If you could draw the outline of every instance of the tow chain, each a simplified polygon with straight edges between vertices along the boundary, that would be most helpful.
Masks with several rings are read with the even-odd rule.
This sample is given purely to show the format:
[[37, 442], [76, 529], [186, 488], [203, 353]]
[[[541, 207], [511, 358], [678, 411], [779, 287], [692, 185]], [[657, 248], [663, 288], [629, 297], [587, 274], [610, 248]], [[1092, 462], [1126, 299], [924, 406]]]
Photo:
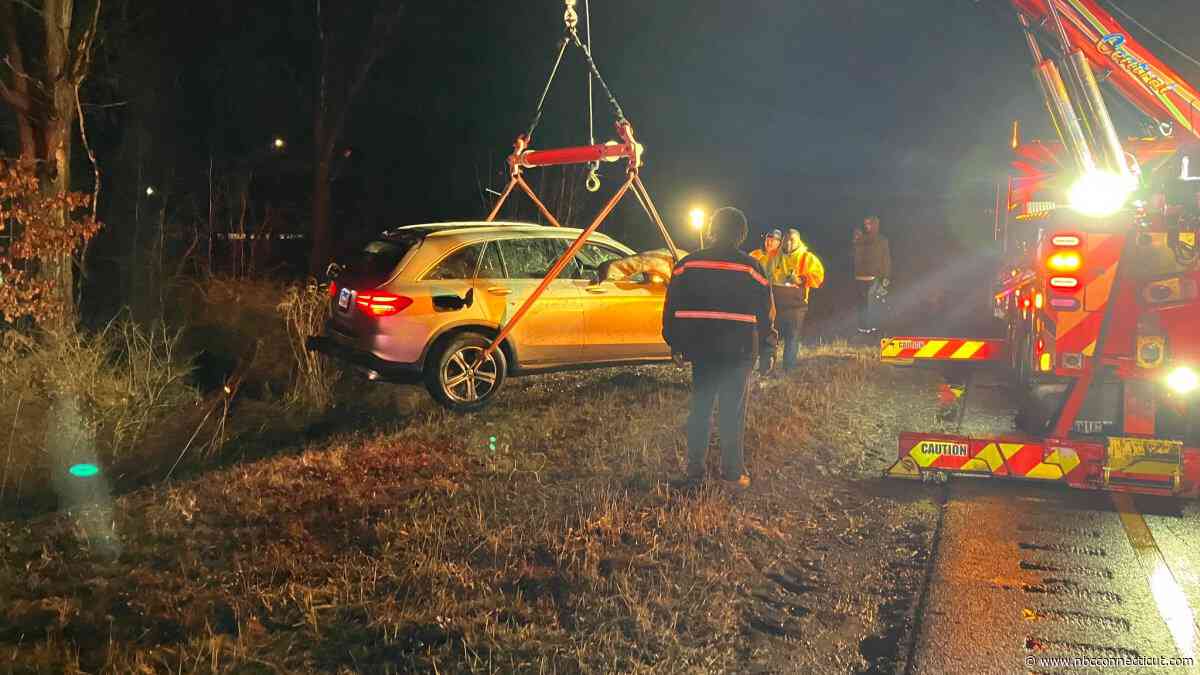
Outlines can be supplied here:
[[[587, 80], [588, 125], [589, 137], [589, 145], [595, 145], [594, 116], [593, 87], [593, 79], [590, 71]], [[598, 160], [590, 162], [586, 183], [586, 189], [590, 192], [597, 192], [600, 187], [599, 168], [600, 164]], [[588, 0], [584, 0], [584, 4], [586, 20], [585, 24], [588, 49], [592, 51], [592, 45], [590, 27], [590, 5]]]
[[577, 5], [577, 0], [565, 0], [566, 9], [564, 15], [564, 21], [568, 31], [574, 30], [578, 23], [578, 16], [574, 7]]
[[[559, 43], [558, 52], [548, 79], [539, 99], [525, 137], [531, 139], [542, 118], [545, 101], [562, 61], [568, 44], [573, 44], [580, 49], [583, 54], [589, 70], [588, 91], [588, 104], [589, 144], [595, 145], [591, 79], [595, 78], [600, 84], [608, 101], [615, 112], [618, 124], [627, 123], [624, 113], [608, 85], [600, 73], [595, 63], [590, 45], [590, 11], [587, 18], [588, 32], [588, 41], [586, 45], [578, 32], [579, 16], [576, 9], [579, 0], [565, 0], [565, 9], [563, 17], [566, 33]], [[590, 193], [600, 190], [599, 161], [588, 163], [589, 168], [586, 181], [586, 188]]]

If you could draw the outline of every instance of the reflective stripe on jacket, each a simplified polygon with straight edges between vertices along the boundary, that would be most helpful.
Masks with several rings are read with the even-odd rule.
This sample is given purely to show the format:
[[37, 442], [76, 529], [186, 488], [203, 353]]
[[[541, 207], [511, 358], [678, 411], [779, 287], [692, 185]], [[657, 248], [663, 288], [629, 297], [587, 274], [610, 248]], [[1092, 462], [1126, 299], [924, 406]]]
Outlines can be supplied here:
[[682, 352], [689, 360], [706, 359], [750, 360], [757, 356], [759, 344], [775, 344], [774, 311], [770, 283], [760, 265], [751, 257], [734, 248], [714, 248], [700, 251], [687, 256], [676, 265], [668, 288], [663, 317], [663, 338], [675, 351]]
[[789, 253], [779, 253], [772, 257], [760, 248], [750, 254], [767, 270], [772, 284], [778, 286], [790, 285], [804, 287], [804, 302], [808, 302], [811, 289], [822, 287], [825, 276], [825, 271], [821, 260], [802, 243], [800, 247]]
[[792, 267], [794, 280], [805, 288], [805, 301], [808, 302], [811, 289], [821, 287], [825, 279], [825, 270], [823, 264], [817, 255], [813, 253], [802, 245], [796, 250], [787, 255], [793, 259]]

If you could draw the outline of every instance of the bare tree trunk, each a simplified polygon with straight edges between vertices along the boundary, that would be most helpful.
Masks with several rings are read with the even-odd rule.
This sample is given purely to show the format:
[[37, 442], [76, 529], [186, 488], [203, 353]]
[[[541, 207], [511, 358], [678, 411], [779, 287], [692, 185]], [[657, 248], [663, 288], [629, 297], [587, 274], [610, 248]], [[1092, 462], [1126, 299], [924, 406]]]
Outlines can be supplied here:
[[33, 121], [34, 111], [34, 101], [29, 92], [29, 80], [26, 76], [26, 71], [23, 52], [16, 31], [16, 21], [11, 0], [0, 0], [0, 28], [3, 32], [7, 50], [7, 65], [11, 70], [13, 84], [10, 90], [0, 77], [0, 97], [12, 107], [17, 124], [19, 151], [21, 159], [33, 159], [38, 156], [36, 139]]
[[[75, 0], [43, 0], [40, 11], [32, 5], [14, 0], [0, 0], [0, 32], [5, 42], [4, 72], [0, 72], [0, 99], [11, 107], [17, 122], [17, 133], [21, 158], [39, 161], [41, 189], [52, 196], [65, 195], [71, 191], [71, 157], [74, 124], [80, 107], [78, 97], [79, 86], [89, 72], [102, 0], [95, 0], [89, 23], [72, 38]], [[50, 286], [63, 318], [59, 325], [50, 328], [73, 328], [75, 317], [73, 252], [67, 252], [49, 260], [42, 260], [40, 275]], [[40, 13], [42, 21], [41, 59], [36, 72], [28, 71], [16, 20], [17, 11], [31, 11]], [[55, 216], [65, 232], [69, 216], [65, 207]]]
[[404, 13], [405, 4], [394, 0], [382, 0], [372, 12], [367, 33], [359, 48], [355, 40], [338, 39], [338, 30], [333, 30], [327, 34], [323, 0], [314, 0], [315, 35], [313, 56], [317, 78], [315, 83], [316, 91], [313, 114], [314, 144], [313, 187], [311, 210], [311, 240], [309, 272], [318, 277], [324, 274], [332, 253], [333, 236], [331, 218], [332, 203], [333, 157], [343, 132], [350, 106], [363, 86], [372, 67], [391, 44], [391, 39]]
[[309, 266], [310, 274], [319, 278], [323, 275], [332, 255], [331, 209], [331, 162], [328, 154], [318, 148], [313, 174], [311, 228], [312, 239]]
[[[52, 106], [48, 113], [43, 131], [47, 159], [43, 181], [43, 189], [53, 194], [66, 194], [71, 188], [71, 174], [72, 126], [75, 120], [77, 91], [75, 87], [71, 50], [68, 42], [73, 18], [74, 0], [45, 0], [43, 11], [45, 38], [46, 77], [52, 96]], [[75, 318], [73, 259], [69, 252], [48, 264], [47, 277], [53, 279], [58, 302], [63, 309], [63, 328], [70, 328]], [[66, 210], [58, 215], [65, 230]]]

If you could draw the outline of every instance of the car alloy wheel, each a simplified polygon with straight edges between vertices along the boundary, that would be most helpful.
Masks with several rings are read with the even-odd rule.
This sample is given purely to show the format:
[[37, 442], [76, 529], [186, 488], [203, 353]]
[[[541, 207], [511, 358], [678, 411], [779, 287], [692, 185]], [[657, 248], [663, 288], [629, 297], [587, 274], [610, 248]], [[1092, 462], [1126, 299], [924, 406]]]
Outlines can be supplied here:
[[476, 364], [485, 348], [470, 344], [461, 346], [446, 359], [441, 367], [440, 380], [442, 389], [448, 399], [457, 404], [474, 404], [486, 398], [494, 391], [500, 377], [498, 364], [494, 353], [487, 356], [482, 363]]

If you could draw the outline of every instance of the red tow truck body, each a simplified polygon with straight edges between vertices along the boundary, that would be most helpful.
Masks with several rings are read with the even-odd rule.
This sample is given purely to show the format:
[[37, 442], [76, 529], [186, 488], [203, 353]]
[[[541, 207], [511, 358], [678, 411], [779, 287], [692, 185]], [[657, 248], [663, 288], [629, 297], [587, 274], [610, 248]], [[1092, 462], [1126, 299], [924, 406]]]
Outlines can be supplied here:
[[[993, 312], [1007, 327], [1004, 340], [899, 336], [881, 341], [881, 360], [892, 363], [995, 364], [1007, 370], [1019, 396], [1018, 432], [989, 439], [946, 434], [903, 433], [898, 458], [888, 474], [900, 478], [941, 479], [956, 474], [1060, 482], [1074, 487], [1200, 497], [1200, 247], [1200, 151], [1193, 122], [1199, 99], [1194, 89], [1146, 50], [1092, 0], [1011, 0], [1026, 32], [1059, 141], [1021, 143], [1015, 124], [1012, 142], [1015, 172], [997, 214], [996, 232], [1007, 257], [996, 278]], [[1160, 138], [1117, 139], [1093, 78], [1096, 72], [1157, 123]], [[1128, 195], [1075, 193], [1072, 184], [1102, 171], [1114, 189], [1128, 185]], [[1041, 30], [1057, 40], [1065, 79], [1053, 59], [1040, 56]], [[1067, 205], [1090, 196], [1117, 206], [1107, 213]]]

